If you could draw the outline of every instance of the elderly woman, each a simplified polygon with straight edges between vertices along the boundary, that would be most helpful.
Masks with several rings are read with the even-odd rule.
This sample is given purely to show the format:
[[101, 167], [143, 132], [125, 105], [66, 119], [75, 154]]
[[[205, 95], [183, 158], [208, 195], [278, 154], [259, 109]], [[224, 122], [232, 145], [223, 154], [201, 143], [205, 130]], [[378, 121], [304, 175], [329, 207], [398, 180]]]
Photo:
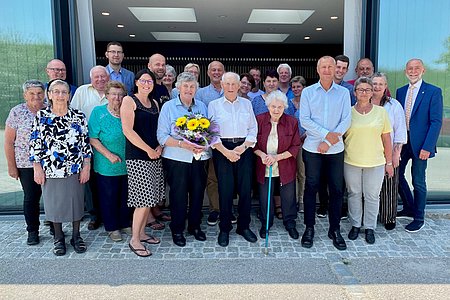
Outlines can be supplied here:
[[[173, 242], [178, 246], [183, 247], [187, 244], [184, 235], [186, 216], [188, 221], [188, 232], [197, 240], [202, 241], [206, 241], [206, 235], [201, 229], [201, 211], [206, 183], [207, 176], [206, 167], [206, 163], [210, 156], [210, 152], [204, 151], [204, 147], [193, 145], [182, 140], [174, 131], [174, 124], [177, 118], [194, 113], [198, 113], [207, 116], [207, 110], [206, 105], [202, 102], [194, 99], [198, 84], [195, 76], [188, 72], [182, 72], [177, 79], [176, 86], [179, 91], [179, 97], [173, 99], [166, 103], [162, 109], [158, 122], [158, 129], [157, 134], [159, 143], [164, 146], [163, 155], [163, 161], [168, 183], [170, 188], [169, 195], [172, 220], [170, 226]], [[194, 159], [195, 153], [202, 153], [200, 159]], [[189, 206], [189, 213], [186, 212]]]
[[300, 107], [300, 103], [301, 95], [303, 90], [306, 85], [306, 81], [303, 76], [296, 76], [290, 80], [290, 86], [294, 95], [294, 97], [288, 100], [293, 104], [293, 106], [294, 110], [289, 113], [295, 114], [298, 111]]
[[384, 225], [387, 230], [393, 230], [396, 225], [396, 221], [398, 198], [398, 189], [399, 179], [398, 168], [400, 160], [400, 155], [403, 143], [405, 145], [407, 141], [407, 131], [404, 111], [401, 105], [396, 99], [387, 96], [387, 78], [385, 74], [377, 72], [373, 75], [372, 79], [374, 91], [371, 102], [372, 104], [382, 106], [387, 110], [392, 129], [391, 135], [392, 147], [392, 162], [394, 170], [394, 175], [391, 177], [385, 175], [380, 195], [380, 222]]
[[167, 64], [166, 67], [166, 72], [162, 80], [163, 84], [167, 89], [169, 93], [170, 97], [171, 100], [174, 96], [172, 93], [173, 87], [177, 74], [175, 70], [171, 65]]
[[29, 144], [32, 125], [38, 111], [44, 107], [45, 91], [44, 84], [36, 80], [28, 80], [22, 85], [25, 102], [18, 105], [12, 108], [6, 120], [5, 132], [4, 149], [7, 162], [9, 176], [15, 179], [19, 179], [24, 193], [23, 209], [28, 232], [27, 245], [33, 245], [39, 244], [39, 219], [40, 209], [39, 205], [41, 194], [41, 186], [34, 182], [33, 164], [29, 160]]
[[[261, 219], [262, 225], [260, 231], [260, 237], [264, 239], [266, 231], [266, 221], [268, 201], [269, 167], [272, 166], [272, 173], [271, 192], [278, 191], [281, 199], [281, 205], [283, 216], [283, 223], [291, 238], [295, 239], [299, 239], [299, 234], [296, 228], [296, 220], [297, 215], [295, 185], [296, 185], [296, 168], [297, 164], [296, 157], [298, 153], [300, 145], [300, 136], [298, 128], [298, 122], [294, 117], [284, 114], [284, 110], [288, 107], [288, 101], [285, 94], [280, 91], [274, 91], [268, 95], [265, 101], [269, 112], [264, 113], [257, 116], [258, 129], [257, 142], [253, 152], [259, 157], [256, 166], [256, 175], [260, 188], [259, 195], [260, 193]], [[271, 201], [269, 211], [269, 228], [273, 225], [274, 210], [273, 201]]]
[[75, 252], [82, 253], [88, 249], [80, 234], [80, 222], [84, 214], [84, 184], [89, 180], [90, 172], [90, 159], [92, 152], [89, 142], [87, 123], [84, 114], [80, 111], [69, 107], [70, 89], [68, 83], [62, 80], [54, 80], [49, 83], [47, 97], [51, 106], [38, 112], [33, 124], [30, 142], [30, 159], [33, 163], [34, 171], [34, 181], [42, 186], [45, 212], [47, 220], [53, 222], [55, 232], [53, 253], [58, 256], [64, 255], [66, 251], [65, 239], [62, 229], [62, 222], [72, 222], [72, 236], [70, 243], [74, 248]]
[[[200, 67], [198, 64], [192, 63], [187, 63], [184, 68], [184, 72], [188, 72], [195, 76], [195, 77], [197, 81], [198, 82], [200, 74]], [[172, 98], [177, 98], [179, 94], [179, 92], [177, 88], [175, 87], [172, 91]]]
[[376, 227], [379, 204], [379, 196], [385, 172], [389, 177], [393, 177], [392, 146], [390, 133], [392, 130], [387, 112], [384, 108], [375, 105], [370, 102], [373, 95], [373, 87], [372, 80], [366, 77], [362, 77], [356, 80], [354, 87], [357, 103], [352, 108], [352, 114], [351, 125], [345, 134], [344, 145], [344, 176], [348, 192], [348, 202], [349, 216], [352, 226], [347, 238], [354, 241], [358, 236], [362, 223], [365, 227], [365, 241], [370, 244], [375, 243], [374, 231]]
[[94, 149], [94, 155], [93, 166], [96, 173], [97, 183], [99, 193], [100, 211], [105, 229], [113, 242], [122, 241], [121, 230], [127, 233], [131, 233], [130, 222], [130, 210], [127, 206], [127, 173], [125, 159], [125, 137], [122, 131], [122, 126], [120, 116], [120, 109], [123, 98], [127, 93], [125, 86], [121, 83], [117, 81], [110, 81], [106, 87], [105, 93], [108, 103], [105, 105], [98, 106], [93, 109], [89, 122], [90, 143]]
[[150, 208], [155, 206], [165, 198], [165, 187], [163, 175], [161, 158], [162, 148], [159, 144], [156, 135], [159, 112], [158, 102], [153, 99], [154, 86], [156, 82], [155, 75], [146, 68], [136, 73], [135, 78], [135, 83], [137, 91], [133, 96], [126, 96], [123, 100], [120, 110], [123, 132], [126, 138], [126, 151], [125, 155], [128, 178], [128, 207], [135, 207], [134, 211], [132, 225], [132, 236], [128, 247], [137, 255], [142, 257], [146, 257], [152, 254], [142, 243], [155, 244], [160, 243], [160, 240], [145, 233], [145, 229], [150, 212]]
[[253, 76], [248, 73], [244, 73], [240, 75], [240, 88], [238, 94], [239, 96], [250, 100], [250, 98], [248, 95], [248, 94], [256, 85], [255, 81], [253, 77]]

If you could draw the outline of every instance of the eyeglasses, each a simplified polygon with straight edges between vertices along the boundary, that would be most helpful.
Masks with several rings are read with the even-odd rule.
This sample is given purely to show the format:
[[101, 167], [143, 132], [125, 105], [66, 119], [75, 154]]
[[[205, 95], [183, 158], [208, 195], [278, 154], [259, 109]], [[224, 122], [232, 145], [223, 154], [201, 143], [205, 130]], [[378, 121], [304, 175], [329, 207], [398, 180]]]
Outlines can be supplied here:
[[367, 89], [357, 88], [356, 91], [358, 91], [360, 93], [369, 93], [373, 92], [373, 89]]
[[112, 54], [115, 55], [119, 55], [123, 54], [123, 51], [108, 50], [107, 52]]
[[249, 82], [245, 82], [241, 81], [241, 85], [250, 86], [251, 86], [251, 83]]
[[46, 68], [49, 70], [56, 72], [66, 72], [66, 69], [62, 68]]
[[115, 97], [123, 98], [124, 96], [124, 94], [120, 93], [108, 93], [108, 95]]
[[50, 92], [55, 95], [61, 95], [65, 96], [69, 94], [69, 92], [64, 90], [63, 91], [57, 90], [51, 90]]
[[153, 84], [153, 80], [149, 79], [151, 80], [139, 79], [138, 81], [142, 84]]

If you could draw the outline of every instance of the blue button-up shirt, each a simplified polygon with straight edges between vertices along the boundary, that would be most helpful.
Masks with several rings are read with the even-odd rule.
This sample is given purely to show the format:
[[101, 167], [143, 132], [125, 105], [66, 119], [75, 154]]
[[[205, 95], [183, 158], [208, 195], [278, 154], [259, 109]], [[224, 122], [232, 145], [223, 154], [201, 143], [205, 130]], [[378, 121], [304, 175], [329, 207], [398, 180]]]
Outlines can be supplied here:
[[[319, 153], [317, 149], [320, 143], [324, 141], [326, 136], [329, 132], [338, 132], [344, 135], [351, 123], [351, 108], [349, 91], [345, 88], [338, 85], [333, 82], [329, 90], [327, 92], [319, 82], [306, 88], [302, 92], [302, 100], [300, 111], [300, 119], [301, 125], [306, 131], [307, 136], [302, 148], [313, 153]], [[326, 154], [334, 154], [342, 152], [345, 148], [341, 137], [340, 141], [330, 147]]]
[[[260, 96], [257, 96], [251, 100], [252, 108], [255, 116], [265, 113], [269, 111], [264, 99], [262, 95], [258, 95]], [[296, 112], [295, 106], [291, 100], [288, 100], [288, 108], [285, 109], [284, 113], [288, 114], [289, 115], [294, 116], [295, 110]]]
[[338, 83], [339, 85], [348, 89], [350, 94], [351, 102], [351, 106], [354, 106], [356, 103], [356, 97], [354, 93], [354, 86], [351, 84], [343, 80], [339, 83]]
[[135, 76], [134, 73], [126, 69], [121, 67], [118, 73], [114, 71], [110, 65], [109, 64], [105, 67], [108, 71], [110, 78], [110, 80], [113, 80], [118, 81], [124, 84], [127, 90], [128, 95], [133, 95], [134, 85], [134, 80]]
[[[207, 106], [202, 102], [197, 100], [193, 100], [193, 104], [190, 108], [191, 112], [189, 112], [187, 107], [183, 105], [179, 97], [177, 97], [165, 103], [162, 108], [158, 119], [157, 138], [160, 145], [164, 145], [169, 137], [179, 140], [182, 139], [174, 132], [174, 124], [179, 117], [193, 113], [199, 113], [206, 117], [207, 115]], [[190, 151], [183, 148], [164, 146], [162, 154], [162, 157], [183, 162], [191, 163], [193, 159], [193, 153]], [[209, 149], [202, 153], [201, 160], [208, 160], [211, 156], [211, 150]]]
[[222, 88], [220, 92], [216, 90], [212, 84], [211, 84], [207, 86], [199, 89], [196, 93], [195, 98], [201, 101], [208, 107], [209, 103], [213, 100], [217, 99], [223, 96], [224, 94]]

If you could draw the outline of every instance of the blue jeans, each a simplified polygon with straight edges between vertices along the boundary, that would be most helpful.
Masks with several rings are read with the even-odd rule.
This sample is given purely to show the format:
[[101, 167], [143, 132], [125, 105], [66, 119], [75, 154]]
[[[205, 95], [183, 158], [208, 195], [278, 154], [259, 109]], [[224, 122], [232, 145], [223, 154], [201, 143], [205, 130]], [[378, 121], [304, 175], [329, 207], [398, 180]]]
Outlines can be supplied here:
[[[401, 154], [401, 159], [399, 167], [399, 191], [403, 204], [403, 210], [407, 213], [412, 214], [415, 220], [420, 221], [424, 221], [424, 214], [426, 203], [427, 190], [426, 183], [426, 176], [427, 160], [422, 160], [414, 156], [410, 143], [409, 142], [403, 146]], [[405, 176], [405, 171], [409, 160], [412, 160], [411, 171], [412, 183], [414, 190], [414, 197]]]
[[304, 224], [308, 227], [313, 227], [315, 224], [315, 215], [316, 197], [319, 190], [321, 178], [321, 173], [325, 171], [329, 193], [328, 213], [330, 228], [329, 226], [329, 231], [339, 230], [344, 187], [344, 151], [336, 154], [326, 154], [314, 153], [303, 150], [303, 159], [305, 166], [305, 170], [306, 178], [304, 196]]

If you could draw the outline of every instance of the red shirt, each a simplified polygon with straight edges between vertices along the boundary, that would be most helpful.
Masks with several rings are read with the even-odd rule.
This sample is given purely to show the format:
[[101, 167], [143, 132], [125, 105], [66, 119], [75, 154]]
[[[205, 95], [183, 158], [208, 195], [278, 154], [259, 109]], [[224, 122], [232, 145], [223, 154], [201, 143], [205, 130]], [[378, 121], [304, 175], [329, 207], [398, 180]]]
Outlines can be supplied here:
[[[278, 146], [277, 155], [286, 151], [291, 153], [292, 157], [278, 161], [280, 180], [280, 184], [286, 184], [296, 180], [296, 168], [297, 164], [296, 159], [301, 143], [297, 119], [284, 113], [280, 118], [277, 125], [278, 141]], [[254, 151], [259, 150], [267, 154], [267, 145], [268, 137], [272, 128], [272, 125], [270, 119], [270, 112], [262, 113], [256, 117], [258, 125], [257, 143], [254, 148]], [[262, 162], [260, 157], [257, 157], [256, 168], [256, 178], [259, 183], [264, 184], [265, 178], [265, 166]]]

